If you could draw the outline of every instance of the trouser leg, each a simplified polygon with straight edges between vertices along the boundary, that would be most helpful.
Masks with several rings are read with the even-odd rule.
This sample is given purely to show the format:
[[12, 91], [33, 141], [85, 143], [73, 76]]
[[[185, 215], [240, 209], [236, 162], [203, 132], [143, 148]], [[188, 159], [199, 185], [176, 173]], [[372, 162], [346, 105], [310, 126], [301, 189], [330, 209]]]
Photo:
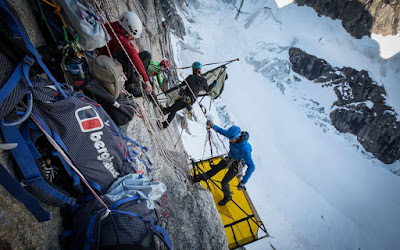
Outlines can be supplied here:
[[[138, 97], [142, 96], [142, 92], [140, 86], [138, 73], [135, 69], [126, 55], [123, 50], [118, 50], [113, 53], [113, 57], [118, 60], [121, 64], [128, 80], [125, 83], [125, 89], [129, 92], [136, 97]], [[140, 58], [145, 69], [146, 71], [151, 61], [151, 55], [148, 51], [144, 51], [139, 53], [139, 58]]]
[[224, 194], [224, 198], [226, 197], [231, 198], [229, 182], [238, 174], [238, 169], [237, 162], [234, 162], [224, 177], [221, 183], [222, 190]]
[[169, 122], [167, 123], [171, 123], [175, 116], [177, 111], [178, 111], [184, 108], [187, 108], [187, 106], [191, 106], [188, 103], [183, 101], [182, 98], [181, 98], [177, 100], [171, 107], [167, 108], [166, 113], [169, 113], [167, 121]]
[[227, 161], [224, 159], [222, 159], [217, 165], [213, 166], [210, 170], [205, 173], [205, 175], [208, 177], [206, 178], [210, 178], [212, 177], [227, 166]]
[[138, 83], [138, 79], [134, 69], [125, 53], [124, 52], [123, 50], [118, 50], [112, 53], [114, 59], [118, 60], [118, 62], [122, 65], [124, 73], [125, 73], [128, 80], [126, 81], [125, 86], [126, 88], [130, 88], [136, 83]]
[[147, 71], [148, 68], [150, 64], [152, 58], [151, 54], [147, 51], [143, 51], [139, 53], [139, 58], [140, 58], [145, 69]]

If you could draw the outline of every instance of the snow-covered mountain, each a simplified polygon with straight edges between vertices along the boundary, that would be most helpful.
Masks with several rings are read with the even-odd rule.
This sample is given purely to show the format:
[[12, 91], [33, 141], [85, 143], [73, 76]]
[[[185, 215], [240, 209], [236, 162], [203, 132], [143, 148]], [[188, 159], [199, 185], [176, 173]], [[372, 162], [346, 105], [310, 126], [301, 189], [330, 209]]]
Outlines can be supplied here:
[[[188, 66], [194, 61], [205, 63], [225, 61], [239, 57], [240, 61], [228, 65], [228, 79], [222, 97], [210, 106], [210, 100], [206, 98], [201, 102], [207, 109], [207, 116], [217, 124], [226, 127], [235, 124], [249, 132], [256, 169], [248, 183], [247, 188], [264, 223], [273, 238], [251, 244], [248, 249], [270, 249], [269, 241], [278, 249], [394, 249], [400, 245], [397, 235], [400, 219], [396, 214], [400, 209], [400, 177], [392, 173], [400, 170], [400, 163], [384, 164], [365, 150], [354, 135], [339, 133], [332, 124], [330, 114], [333, 110], [333, 103], [338, 99], [332, 87], [324, 87], [292, 71], [289, 55], [290, 48], [296, 47], [325, 60], [335, 68], [350, 67], [358, 71], [366, 70], [373, 81], [383, 86], [387, 92], [386, 103], [400, 113], [399, 85], [400, 75], [400, 34], [385, 37], [377, 35], [355, 39], [343, 28], [341, 21], [319, 16], [312, 8], [298, 6], [290, 1], [245, 1], [238, 15], [238, 9], [241, 1], [216, 0], [194, 0], [182, 5], [179, 13], [185, 24], [186, 36], [182, 39], [174, 35], [173, 45], [178, 66]], [[194, 104], [196, 119], [189, 121], [189, 134], [184, 130], [182, 138], [187, 151], [194, 158], [199, 159], [210, 156], [210, 149], [206, 139], [206, 120], [197, 104]], [[224, 153], [228, 142], [214, 133], [212, 137], [215, 155]], [[181, 78], [191, 74], [190, 70], [180, 70]]]

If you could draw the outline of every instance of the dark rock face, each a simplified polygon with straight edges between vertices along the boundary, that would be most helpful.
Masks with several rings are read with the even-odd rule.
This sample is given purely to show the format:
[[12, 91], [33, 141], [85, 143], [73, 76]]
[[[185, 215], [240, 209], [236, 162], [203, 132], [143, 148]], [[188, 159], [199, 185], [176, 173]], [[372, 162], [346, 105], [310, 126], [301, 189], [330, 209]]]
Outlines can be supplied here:
[[353, 36], [357, 38], [360, 38], [365, 35], [369, 36], [373, 33], [385, 35], [396, 35], [400, 30], [400, 2], [397, 0], [355, 0], [351, 1], [345, 0], [296, 0], [297, 4], [301, 6], [305, 5], [313, 8], [321, 15], [327, 16], [333, 19], [341, 19], [344, 28]]
[[290, 59], [292, 66], [293, 71], [294, 71], [305, 77], [310, 80], [314, 80], [319, 77], [325, 72], [329, 72], [333, 71], [332, 67], [324, 60], [310, 55], [305, 57], [303, 51], [297, 48], [292, 47], [289, 51]]
[[292, 70], [317, 83], [322, 83], [322, 86], [332, 86], [338, 99], [333, 104], [336, 108], [329, 114], [333, 124], [338, 131], [345, 133], [351, 133], [355, 135], [362, 146], [376, 157], [383, 162], [388, 164], [394, 162], [400, 158], [400, 122], [397, 120], [395, 111], [385, 103], [386, 97], [386, 91], [369, 77], [368, 72], [363, 70], [359, 71], [347, 67], [341, 68], [333, 68], [324, 60], [308, 54], [297, 48], [291, 48], [289, 52]]
[[[186, 34], [186, 33], [182, 18], [178, 14], [174, 2], [170, 0], [165, 0], [167, 1], [162, 1], [162, 8], [165, 13], [165, 17], [166, 21], [173, 31], [179, 38], [183, 39], [183, 38]], [[178, 1], [178, 4], [182, 5], [186, 5], [186, 2]]]

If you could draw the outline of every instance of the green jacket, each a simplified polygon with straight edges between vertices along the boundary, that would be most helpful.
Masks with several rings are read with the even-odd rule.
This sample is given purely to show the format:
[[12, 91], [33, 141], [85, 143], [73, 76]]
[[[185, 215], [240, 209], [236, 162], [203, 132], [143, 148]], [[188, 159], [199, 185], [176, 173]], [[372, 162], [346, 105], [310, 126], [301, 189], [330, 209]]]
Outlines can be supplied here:
[[161, 67], [159, 62], [155, 61], [151, 61], [149, 66], [147, 70], [148, 77], [149, 76], [157, 76], [157, 80], [160, 87], [162, 84], [162, 78], [160, 72]]

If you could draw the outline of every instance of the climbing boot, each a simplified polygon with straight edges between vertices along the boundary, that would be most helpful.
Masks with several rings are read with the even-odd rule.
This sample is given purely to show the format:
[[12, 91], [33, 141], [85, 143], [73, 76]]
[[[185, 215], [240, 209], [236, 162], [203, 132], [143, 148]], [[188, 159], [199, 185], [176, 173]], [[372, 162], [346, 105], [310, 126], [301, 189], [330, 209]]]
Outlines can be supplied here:
[[225, 196], [222, 200], [218, 202], [219, 207], [220, 206], [223, 206], [227, 204], [225, 203], [228, 203], [231, 199], [232, 198], [228, 197]]
[[162, 122], [162, 125], [163, 129], [167, 128], [169, 124], [167, 123], [169, 122], [166, 121]]
[[164, 116], [165, 115], [169, 113], [169, 109], [167, 108], [162, 107], [161, 110]]

